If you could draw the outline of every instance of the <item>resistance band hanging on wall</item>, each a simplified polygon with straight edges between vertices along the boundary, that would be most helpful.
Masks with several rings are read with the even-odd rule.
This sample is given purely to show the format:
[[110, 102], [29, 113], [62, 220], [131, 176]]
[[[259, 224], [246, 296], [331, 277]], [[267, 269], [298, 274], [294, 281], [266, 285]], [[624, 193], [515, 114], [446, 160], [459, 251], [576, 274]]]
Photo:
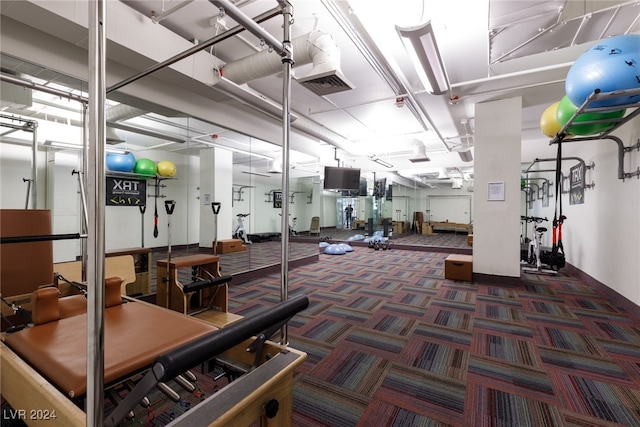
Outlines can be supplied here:
[[556, 261], [561, 255], [564, 259], [564, 250], [562, 240], [562, 225], [566, 217], [563, 213], [562, 208], [562, 189], [563, 185], [561, 168], [562, 158], [562, 144], [563, 138], [558, 138], [558, 144], [556, 166], [555, 205], [555, 209], [553, 221], [552, 242], [552, 265], [559, 265]]

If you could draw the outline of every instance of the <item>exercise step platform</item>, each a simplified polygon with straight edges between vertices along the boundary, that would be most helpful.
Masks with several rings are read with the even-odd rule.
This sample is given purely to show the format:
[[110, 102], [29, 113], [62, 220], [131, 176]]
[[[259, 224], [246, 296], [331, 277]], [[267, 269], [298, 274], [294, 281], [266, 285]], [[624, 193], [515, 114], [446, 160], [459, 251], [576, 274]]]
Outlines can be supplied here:
[[222, 240], [217, 241], [217, 253], [222, 254], [235, 252], [246, 251], [247, 249], [246, 247], [240, 239], [228, 239]]

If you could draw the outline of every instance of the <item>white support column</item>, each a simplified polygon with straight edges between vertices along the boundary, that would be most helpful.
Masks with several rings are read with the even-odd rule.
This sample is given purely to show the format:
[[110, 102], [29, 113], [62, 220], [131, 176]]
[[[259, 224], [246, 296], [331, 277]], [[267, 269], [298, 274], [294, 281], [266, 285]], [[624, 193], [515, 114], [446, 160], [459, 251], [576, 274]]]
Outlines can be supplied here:
[[221, 206], [217, 221], [217, 240], [230, 239], [234, 225], [234, 221], [232, 209], [232, 184], [231, 180], [233, 175], [232, 156], [232, 151], [217, 148], [209, 148], [200, 151], [200, 230], [199, 246], [204, 247], [212, 247], [214, 238], [214, 216], [210, 202], [220, 202]]
[[[474, 216], [473, 267], [474, 273], [515, 278], [520, 276], [519, 254], [520, 248], [519, 238], [520, 204], [520, 185], [522, 98], [516, 97], [508, 99], [476, 104], [475, 117], [474, 179], [474, 201], [473, 208]], [[488, 188], [490, 183], [504, 183], [504, 200], [490, 200]]]

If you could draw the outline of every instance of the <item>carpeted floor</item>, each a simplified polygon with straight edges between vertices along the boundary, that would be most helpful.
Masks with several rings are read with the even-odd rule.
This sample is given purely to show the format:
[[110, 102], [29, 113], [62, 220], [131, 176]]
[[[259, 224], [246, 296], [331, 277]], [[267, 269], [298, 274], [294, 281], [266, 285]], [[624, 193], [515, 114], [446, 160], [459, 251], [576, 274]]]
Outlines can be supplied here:
[[[444, 253], [393, 250], [381, 252], [358, 246], [354, 251], [341, 256], [321, 255], [318, 263], [289, 270], [289, 296], [304, 294], [310, 298], [310, 307], [293, 319], [288, 326], [290, 346], [308, 352], [309, 358], [297, 373], [294, 389], [294, 426], [499, 426], [640, 426], [640, 322], [612, 301], [608, 301], [580, 281], [562, 274], [557, 277], [524, 275], [521, 286], [506, 287], [480, 283], [457, 282], [444, 279]], [[247, 316], [279, 300], [280, 279], [278, 274], [230, 286], [230, 311]]]
[[[601, 296], [593, 288], [562, 271], [558, 277], [524, 274], [519, 286], [502, 286], [479, 282], [452, 281], [444, 278], [444, 261], [448, 253], [410, 250], [375, 251], [364, 246], [354, 246], [354, 251], [341, 256], [320, 254], [317, 262], [291, 268], [288, 275], [289, 297], [303, 294], [309, 297], [311, 306], [288, 322], [289, 345], [308, 354], [308, 360], [295, 372], [293, 425], [297, 427], [476, 426], [542, 426], [593, 427], [640, 426], [640, 310], [624, 311], [629, 306]], [[247, 317], [278, 302], [280, 294], [280, 273], [242, 282], [237, 275], [230, 284], [230, 311]], [[161, 426], [199, 402], [200, 397], [181, 391], [182, 399], [178, 404], [152, 402], [154, 414], [139, 409], [133, 424]], [[279, 241], [251, 245], [264, 259], [278, 255]], [[317, 244], [295, 243], [297, 255], [318, 254]], [[196, 371], [204, 390], [225, 385]], [[221, 264], [229, 273], [233, 264], [228, 258]], [[251, 261], [237, 262], [241, 268], [261, 258], [253, 256]]]

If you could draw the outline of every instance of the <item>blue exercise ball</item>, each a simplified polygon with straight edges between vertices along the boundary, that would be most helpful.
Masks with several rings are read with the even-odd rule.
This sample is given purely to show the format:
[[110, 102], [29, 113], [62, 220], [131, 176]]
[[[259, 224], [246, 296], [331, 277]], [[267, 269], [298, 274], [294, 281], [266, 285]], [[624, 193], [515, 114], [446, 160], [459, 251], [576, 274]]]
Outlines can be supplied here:
[[320, 242], [319, 245], [320, 248], [325, 248], [330, 245], [328, 242]]
[[346, 240], [351, 241], [357, 241], [365, 239], [365, 235], [364, 237], [362, 234], [357, 234], [353, 236], [351, 236]]
[[353, 248], [349, 244], [343, 243], [338, 244], [338, 246], [339, 246], [345, 250], [345, 252], [353, 252]]
[[342, 255], [346, 253], [345, 249], [338, 244], [332, 244], [328, 246], [324, 249], [324, 254], [335, 255]]
[[[604, 40], [597, 43], [577, 59], [568, 72], [565, 84], [566, 94], [574, 105], [579, 106], [583, 104], [591, 93], [598, 89], [602, 92], [610, 92], [634, 89], [640, 88], [640, 81], [637, 76], [640, 65], [640, 35], [634, 34], [628, 34]], [[640, 101], [640, 96], [623, 96], [591, 102], [589, 108], [603, 107], [630, 104]]]
[[136, 160], [134, 156], [130, 151], [126, 153], [107, 153], [106, 160], [106, 166], [108, 170], [116, 172], [132, 172], [134, 169], [136, 164]]

